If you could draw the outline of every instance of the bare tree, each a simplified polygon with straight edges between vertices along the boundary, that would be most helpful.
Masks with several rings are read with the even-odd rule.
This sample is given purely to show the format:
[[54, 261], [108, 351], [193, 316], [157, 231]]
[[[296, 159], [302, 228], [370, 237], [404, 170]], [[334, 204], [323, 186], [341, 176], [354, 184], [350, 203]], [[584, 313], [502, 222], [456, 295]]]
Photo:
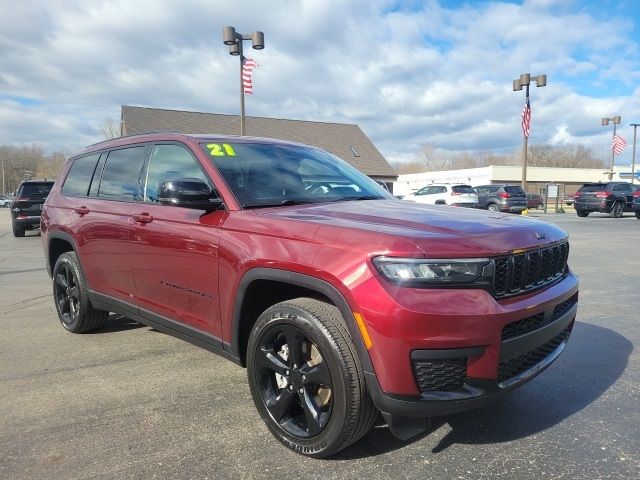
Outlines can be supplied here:
[[36, 177], [40, 179], [49, 179], [49, 180], [57, 178], [68, 156], [63, 152], [53, 152], [51, 155], [41, 158], [38, 163], [36, 171]]
[[110, 139], [115, 138], [120, 136], [120, 128], [115, 122], [112, 117], [106, 116], [102, 125], [102, 132], [105, 139]]

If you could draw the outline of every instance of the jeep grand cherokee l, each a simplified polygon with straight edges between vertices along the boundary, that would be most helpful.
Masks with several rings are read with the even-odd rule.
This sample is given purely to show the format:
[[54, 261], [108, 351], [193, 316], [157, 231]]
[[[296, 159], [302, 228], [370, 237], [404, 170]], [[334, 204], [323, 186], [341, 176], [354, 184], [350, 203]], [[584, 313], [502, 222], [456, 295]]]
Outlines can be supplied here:
[[428, 418], [474, 408], [528, 381], [552, 363], [565, 348], [575, 320], [579, 282], [567, 265], [569, 246], [566, 232], [546, 222], [472, 209], [451, 209], [400, 201], [346, 163], [322, 149], [269, 139], [148, 133], [93, 145], [68, 161], [45, 204], [42, 220], [42, 238], [48, 271], [52, 277], [54, 302], [62, 327], [78, 334], [100, 328], [110, 311], [118, 313], [211, 350], [247, 368], [248, 382], [257, 410], [274, 436], [287, 447], [311, 457], [329, 456], [364, 436], [381, 412], [393, 434], [405, 439], [425, 430]]

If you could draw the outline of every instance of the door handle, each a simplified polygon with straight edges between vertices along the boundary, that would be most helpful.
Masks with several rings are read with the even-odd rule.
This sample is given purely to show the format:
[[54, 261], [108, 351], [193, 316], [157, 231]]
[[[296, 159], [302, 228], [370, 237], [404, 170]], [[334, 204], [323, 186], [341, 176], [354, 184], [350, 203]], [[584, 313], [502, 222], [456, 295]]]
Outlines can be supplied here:
[[80, 206], [82, 207], [75, 208], [73, 211], [81, 216], [85, 215], [89, 213], [89, 209], [85, 206]]
[[153, 216], [152, 216], [147, 213], [143, 213], [141, 214], [137, 214], [132, 216], [135, 221], [145, 224], [153, 221]]

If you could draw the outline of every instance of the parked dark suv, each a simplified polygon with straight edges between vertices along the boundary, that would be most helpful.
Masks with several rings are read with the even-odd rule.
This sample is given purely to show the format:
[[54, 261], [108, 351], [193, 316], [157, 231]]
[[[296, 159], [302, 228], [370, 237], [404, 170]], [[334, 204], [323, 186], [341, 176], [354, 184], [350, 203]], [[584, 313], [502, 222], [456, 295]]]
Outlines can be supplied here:
[[122, 138], [94, 145], [68, 161], [46, 202], [42, 218], [42, 239], [48, 270], [53, 278], [53, 298], [61, 324], [70, 332], [81, 333], [100, 328], [110, 312], [116, 312], [220, 354], [248, 369], [248, 383], [257, 409], [274, 436], [290, 449], [316, 458], [330, 455], [363, 437], [382, 413], [392, 433], [404, 439], [425, 430], [428, 418], [472, 409], [530, 380], [552, 363], [565, 348], [577, 313], [578, 280], [567, 266], [569, 247], [566, 233], [552, 224], [524, 218], [507, 218], [471, 209], [448, 209], [397, 200], [373, 181], [333, 155], [318, 148], [268, 139], [168, 134], [151, 134]]
[[637, 190], [633, 193], [633, 210], [635, 214], [635, 217], [640, 220], [640, 186], [636, 186]]
[[29, 180], [21, 183], [13, 200], [10, 205], [12, 220], [12, 229], [15, 237], [25, 237], [25, 231], [34, 229], [40, 227], [40, 218], [42, 206], [53, 186], [54, 181], [45, 181]]
[[623, 212], [629, 212], [633, 210], [633, 194], [637, 187], [627, 182], [613, 182], [601, 183], [586, 183], [579, 189], [575, 195], [575, 201], [574, 205], [576, 212], [579, 217], [586, 217], [592, 212], [608, 213], [611, 217], [618, 218], [622, 217]]
[[483, 185], [475, 187], [478, 198], [478, 207], [495, 212], [503, 212], [520, 213], [527, 208], [527, 197], [525, 192], [520, 186], [493, 184], [491, 185]]

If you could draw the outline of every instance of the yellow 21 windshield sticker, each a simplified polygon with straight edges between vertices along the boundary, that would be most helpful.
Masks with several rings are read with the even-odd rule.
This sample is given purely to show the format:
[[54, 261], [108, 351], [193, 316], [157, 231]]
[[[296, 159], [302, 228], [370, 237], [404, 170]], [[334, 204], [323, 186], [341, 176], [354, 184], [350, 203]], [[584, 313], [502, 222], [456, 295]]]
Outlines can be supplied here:
[[207, 144], [206, 147], [210, 150], [210, 155], [215, 156], [236, 156], [236, 153], [232, 146], [228, 144], [215, 144]]

